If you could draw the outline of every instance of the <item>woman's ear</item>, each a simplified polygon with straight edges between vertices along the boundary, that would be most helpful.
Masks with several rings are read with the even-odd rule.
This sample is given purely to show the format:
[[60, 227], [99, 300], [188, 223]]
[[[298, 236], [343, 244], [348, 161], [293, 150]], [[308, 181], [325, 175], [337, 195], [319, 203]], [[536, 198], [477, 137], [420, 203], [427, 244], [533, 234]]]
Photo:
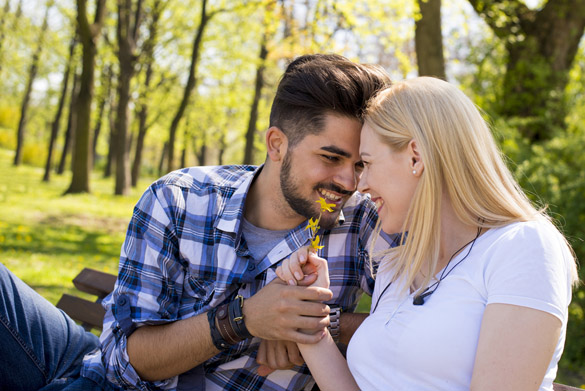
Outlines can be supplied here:
[[411, 167], [413, 175], [419, 177], [424, 170], [424, 163], [420, 154], [416, 140], [412, 139], [409, 143], [407, 147], [410, 155], [411, 163]]
[[288, 141], [287, 137], [281, 129], [275, 126], [271, 126], [266, 132], [266, 140], [267, 154], [270, 160], [276, 162], [281, 161], [284, 156], [285, 156], [287, 151]]

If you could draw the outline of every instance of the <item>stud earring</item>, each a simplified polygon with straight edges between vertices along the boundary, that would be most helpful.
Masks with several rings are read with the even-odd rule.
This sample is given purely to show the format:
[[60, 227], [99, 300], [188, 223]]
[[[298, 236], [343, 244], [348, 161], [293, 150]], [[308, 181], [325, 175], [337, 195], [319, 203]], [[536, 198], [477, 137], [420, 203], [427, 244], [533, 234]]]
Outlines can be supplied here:
[[417, 171], [415, 170], [413, 170], [412, 173], [414, 175], [416, 175]]

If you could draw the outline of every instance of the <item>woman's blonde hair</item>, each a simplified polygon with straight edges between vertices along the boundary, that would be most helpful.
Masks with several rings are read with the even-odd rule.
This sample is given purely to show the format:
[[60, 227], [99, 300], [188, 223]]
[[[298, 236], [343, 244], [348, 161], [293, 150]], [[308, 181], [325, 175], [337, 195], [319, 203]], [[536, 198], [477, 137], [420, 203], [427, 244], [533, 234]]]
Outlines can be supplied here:
[[[457, 216], [465, 225], [488, 228], [499, 227], [515, 222], [534, 220], [541, 216], [549, 219], [544, 210], [537, 210], [532, 204], [515, 180], [507, 167], [488, 126], [479, 111], [467, 96], [456, 87], [444, 81], [428, 77], [421, 77], [396, 83], [377, 94], [369, 103], [366, 111], [365, 122], [392, 150], [401, 151], [414, 139], [424, 164], [424, 168], [402, 229], [401, 246], [379, 253], [374, 256], [390, 257], [392, 262], [388, 263], [395, 271], [396, 278], [404, 275], [405, 289], [411, 285], [427, 259], [428, 270], [422, 272], [426, 277], [419, 289], [419, 293], [427, 287], [435, 272], [439, 255], [441, 232], [440, 220], [442, 195], [444, 191], [449, 198]], [[572, 275], [577, 278], [576, 265]]]

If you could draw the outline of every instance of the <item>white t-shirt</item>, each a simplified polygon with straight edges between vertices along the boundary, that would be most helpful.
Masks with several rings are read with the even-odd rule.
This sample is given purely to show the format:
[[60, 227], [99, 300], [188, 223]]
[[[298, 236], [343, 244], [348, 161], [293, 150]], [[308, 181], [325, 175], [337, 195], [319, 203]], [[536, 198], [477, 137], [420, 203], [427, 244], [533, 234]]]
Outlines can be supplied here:
[[[413, 294], [400, 295], [400, 280], [393, 283], [381, 297], [376, 311], [365, 320], [350, 341], [347, 354], [349, 367], [361, 390], [404, 390], [408, 391], [469, 390], [482, 318], [486, 305], [494, 302], [528, 307], [551, 313], [562, 321], [562, 332], [540, 390], [551, 390], [565, 341], [568, 308], [571, 298], [571, 255], [560, 234], [551, 223], [541, 220], [524, 223], [514, 223], [501, 228], [491, 229], [478, 238], [467, 258], [453, 269], [421, 307], [413, 305]], [[377, 277], [372, 303], [376, 302], [391, 278], [390, 273], [381, 272]], [[469, 246], [454, 258], [447, 267], [447, 271], [468, 253]]]

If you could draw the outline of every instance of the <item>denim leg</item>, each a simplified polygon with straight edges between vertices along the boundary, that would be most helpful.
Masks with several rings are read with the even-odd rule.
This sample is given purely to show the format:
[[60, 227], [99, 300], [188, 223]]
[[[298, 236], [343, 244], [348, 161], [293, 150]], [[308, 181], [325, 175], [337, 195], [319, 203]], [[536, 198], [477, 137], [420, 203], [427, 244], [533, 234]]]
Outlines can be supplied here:
[[99, 346], [99, 339], [94, 335], [86, 331], [60, 310], [55, 307], [17, 277], [0, 262], [0, 390], [37, 390], [54, 381], [59, 383], [61, 379], [78, 377], [84, 355]]

